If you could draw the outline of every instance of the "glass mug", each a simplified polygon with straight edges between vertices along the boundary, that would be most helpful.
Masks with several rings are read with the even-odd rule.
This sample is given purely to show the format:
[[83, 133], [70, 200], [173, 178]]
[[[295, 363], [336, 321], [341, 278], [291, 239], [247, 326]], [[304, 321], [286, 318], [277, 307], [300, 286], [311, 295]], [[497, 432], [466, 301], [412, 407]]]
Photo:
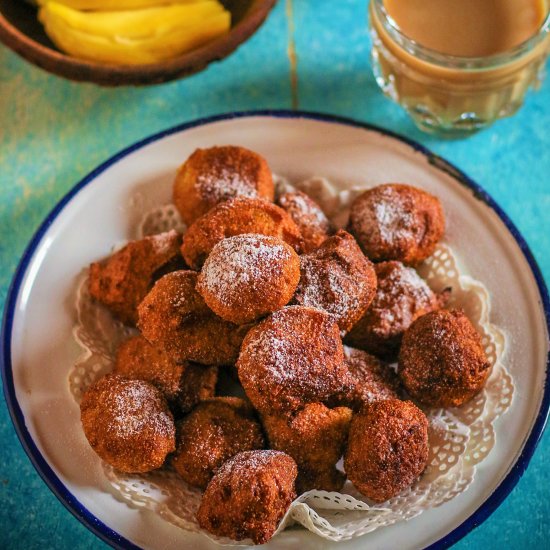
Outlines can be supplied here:
[[[387, 10], [383, 0], [370, 0], [370, 31], [372, 39], [372, 58], [374, 75], [378, 84], [384, 93], [407, 110], [419, 128], [425, 131], [453, 136], [465, 135], [488, 126], [496, 120], [514, 114], [522, 104], [527, 90], [532, 86], [536, 88], [541, 82], [546, 58], [550, 50], [550, 13], [548, 9], [537, 32], [518, 45], [502, 52], [480, 57], [468, 57], [445, 54], [421, 45], [404, 34]], [[405, 10], [408, 0], [404, 0], [401, 9]]]

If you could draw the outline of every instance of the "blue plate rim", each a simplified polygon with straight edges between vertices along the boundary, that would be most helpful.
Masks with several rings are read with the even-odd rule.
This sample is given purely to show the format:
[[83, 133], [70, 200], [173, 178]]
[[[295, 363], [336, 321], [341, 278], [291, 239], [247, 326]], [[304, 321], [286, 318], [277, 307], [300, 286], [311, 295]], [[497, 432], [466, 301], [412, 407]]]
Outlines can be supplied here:
[[[11, 353], [11, 340], [16, 303], [27, 268], [45, 233], [72, 198], [99, 175], [122, 158], [147, 145], [179, 132], [222, 121], [259, 116], [290, 119], [306, 119], [345, 125], [379, 133], [396, 139], [422, 154], [439, 169], [444, 171], [472, 191], [475, 197], [483, 202], [496, 213], [512, 235], [528, 263], [538, 288], [544, 311], [548, 333], [550, 334], [550, 301], [547, 288], [541, 271], [527, 243], [515, 225], [497, 203], [483, 188], [455, 166], [417, 142], [394, 132], [371, 124], [340, 116], [309, 111], [274, 109], [232, 112], [204, 117], [168, 128], [136, 142], [120, 151], [101, 164], [70, 189], [51, 211], [36, 231], [25, 250], [18, 265], [7, 294], [2, 323], [0, 365], [4, 394], [10, 415], [18, 437], [26, 453], [40, 476], [64, 506], [83, 524], [101, 539], [115, 548], [132, 549], [140, 548], [99, 520], [72, 495], [47, 463], [35, 444], [25, 424], [25, 419], [17, 400], [12, 372]], [[540, 408], [530, 433], [514, 465], [494, 491], [468, 518], [439, 540], [427, 547], [428, 550], [448, 548], [486, 520], [497, 508], [516, 485], [525, 471], [545, 429], [550, 407], [550, 350], [547, 359], [545, 384]]]

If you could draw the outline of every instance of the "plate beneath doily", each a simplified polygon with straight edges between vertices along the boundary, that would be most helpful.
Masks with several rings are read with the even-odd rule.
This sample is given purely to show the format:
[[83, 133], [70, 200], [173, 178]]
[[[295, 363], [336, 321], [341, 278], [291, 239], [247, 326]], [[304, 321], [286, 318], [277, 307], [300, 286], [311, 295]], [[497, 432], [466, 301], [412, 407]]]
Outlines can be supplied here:
[[[486, 285], [491, 303], [491, 321], [508, 335], [509, 345], [502, 360], [514, 379], [515, 395], [508, 412], [495, 422], [496, 444], [489, 456], [479, 464], [473, 483], [459, 497], [409, 520], [379, 529], [355, 540], [323, 544], [328, 548], [353, 548], [367, 544], [377, 547], [420, 547], [442, 539], [445, 545], [471, 528], [469, 516], [490, 510], [509, 490], [517, 475], [509, 470], [519, 461], [519, 471], [527, 463], [549, 405], [543, 401], [548, 339], [543, 306], [545, 295], [529, 257], [524, 256], [514, 237], [495, 211], [475, 195], [480, 192], [444, 162], [387, 134], [336, 121], [281, 115], [252, 116], [214, 121], [188, 128], [181, 128], [142, 144], [103, 167], [79, 185], [52, 214], [32, 242], [19, 271], [7, 303], [4, 333], [4, 367], [6, 396], [20, 436], [38, 469], [56, 493], [88, 526], [116, 544], [128, 545], [130, 541], [147, 548], [217, 547], [203, 535], [184, 531], [150, 512], [133, 510], [113, 496], [107, 476], [80, 431], [78, 408], [68, 388], [67, 376], [81, 351], [70, 336], [75, 320], [72, 300], [83, 266], [108, 254], [113, 245], [135, 237], [143, 213], [169, 201], [172, 178], [178, 164], [196, 148], [225, 143], [241, 144], [265, 155], [274, 171], [295, 182], [322, 173], [344, 190], [390, 181], [406, 181], [420, 186], [441, 197], [449, 222], [448, 241], [456, 255], [460, 270]], [[303, 529], [286, 529], [269, 545], [276, 548], [317, 548], [321, 539]], [[460, 526], [450, 538], [445, 536]]]

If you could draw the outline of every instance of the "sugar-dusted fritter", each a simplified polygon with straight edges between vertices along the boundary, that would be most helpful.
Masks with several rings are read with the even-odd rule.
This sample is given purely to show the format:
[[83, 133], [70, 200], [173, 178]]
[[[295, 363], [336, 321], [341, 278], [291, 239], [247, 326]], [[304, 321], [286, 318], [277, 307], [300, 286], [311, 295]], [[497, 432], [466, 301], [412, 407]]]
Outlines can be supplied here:
[[234, 364], [238, 356], [240, 346], [249, 327], [235, 325], [216, 316], [208, 307], [201, 296], [195, 289], [198, 273], [191, 271], [175, 271], [160, 278], [138, 307], [139, 317], [138, 325], [144, 337], [152, 344], [163, 349], [174, 362], [191, 361], [206, 365], [229, 365]]
[[366, 255], [373, 261], [396, 260], [411, 265], [416, 265], [432, 254], [445, 229], [445, 220], [442, 206], [438, 198], [420, 189], [404, 184], [383, 184], [370, 189], [358, 196], [351, 205], [350, 218], [350, 232], [355, 236]]
[[190, 225], [197, 219], [218, 204], [238, 196], [253, 198], [264, 198], [270, 201], [274, 200], [274, 185], [271, 172], [265, 159], [257, 153], [238, 146], [222, 146], [205, 149], [197, 149], [178, 170], [173, 189], [173, 200], [186, 224]]
[[344, 466], [346, 474], [357, 490], [373, 501], [378, 503], [386, 501], [406, 489], [421, 475], [427, 464], [429, 450], [428, 441], [428, 421], [424, 413], [410, 401], [391, 399], [371, 403], [365, 406], [360, 413], [354, 415], [350, 427], [347, 446], [344, 458]]
[[388, 360], [395, 360], [397, 355], [403, 334], [415, 319], [426, 313], [438, 309], [444, 305], [448, 298], [449, 291], [436, 295], [413, 268], [404, 266], [401, 262], [391, 261], [375, 264], [378, 285], [374, 299], [365, 314], [346, 336], [346, 343], [365, 350]]
[[344, 346], [345, 360], [347, 367], [355, 382], [355, 395], [354, 408], [359, 408], [365, 404], [373, 401], [399, 398], [402, 393], [402, 389], [400, 381], [396, 373], [389, 365], [384, 363], [374, 356], [369, 354], [365, 351]]
[[139, 379], [152, 383], [162, 392], [172, 409], [184, 413], [190, 411], [198, 402], [214, 396], [217, 379], [217, 366], [210, 367], [187, 362], [177, 363], [161, 348], [153, 346], [141, 334], [128, 339], [119, 346], [113, 372], [127, 378]]
[[271, 448], [285, 452], [297, 462], [299, 474], [297, 481], [298, 494], [313, 489], [332, 491], [339, 491], [343, 486], [346, 476], [336, 468], [336, 464], [341, 458], [347, 438], [352, 412], [348, 407], [338, 407], [331, 409], [320, 403], [307, 404], [306, 406], [291, 417], [276, 415], [262, 415], [262, 421]]
[[255, 234], [244, 234], [225, 239], [216, 244], [207, 259], [198, 278], [197, 289], [207, 304], [217, 315], [226, 320], [238, 324], [249, 323], [286, 305], [292, 297], [300, 279], [300, 259], [291, 246], [278, 238]]
[[83, 431], [91, 446], [100, 458], [118, 470], [129, 473], [139, 473], [151, 471], [162, 466], [168, 454], [175, 450], [175, 428], [172, 415], [162, 394], [156, 387], [145, 381], [127, 379], [115, 374], [108, 374], [95, 383], [84, 393], [80, 406]]
[[247, 395], [256, 409], [262, 414], [291, 414], [309, 403], [323, 403], [329, 406], [340, 403], [353, 392], [354, 384], [345, 364], [343, 350], [338, 327], [327, 313], [321, 310], [299, 306], [288, 306], [274, 313], [249, 331], [243, 342], [237, 364], [239, 377]]
[[180, 255], [181, 236], [175, 231], [168, 232], [131, 242], [102, 262], [95, 262], [90, 265], [89, 279], [88, 283], [91, 296], [103, 304], [118, 318], [123, 322], [130, 325], [135, 325], [137, 321], [137, 307], [154, 283], [156, 273], [165, 266], [174, 262]]
[[247, 401], [234, 397], [218, 397], [200, 403], [177, 425], [177, 449], [172, 462], [174, 468], [186, 482], [204, 490], [215, 472], [221, 465], [239, 452], [264, 448], [264, 439], [260, 425], [255, 418], [253, 409]]
[[301, 191], [294, 191], [282, 194], [277, 200], [277, 204], [287, 212], [299, 228], [303, 238], [304, 244], [304, 252], [311, 252], [320, 246], [334, 231], [333, 226], [319, 205], [306, 194]]
[[412, 398], [425, 405], [436, 407], [457, 407], [468, 401], [482, 389], [490, 372], [490, 364], [485, 353], [480, 336], [471, 322], [461, 310], [439, 310], [427, 314], [416, 320], [405, 333], [399, 355], [398, 373], [405, 388]]
[[293, 459], [284, 453], [271, 450], [258, 450], [239, 453], [221, 466], [207, 487], [197, 514], [197, 519], [200, 527], [215, 535], [228, 537], [238, 541], [250, 538], [256, 544], [262, 544], [268, 541], [273, 535], [296, 495], [294, 483], [297, 475], [297, 466]]
[[342, 332], [347, 332], [361, 319], [375, 296], [377, 282], [374, 266], [361, 250], [352, 236], [341, 229], [334, 236], [328, 237], [319, 248], [300, 257], [301, 278], [293, 300], [298, 304], [324, 310], [332, 316]]
[[200, 269], [213, 248], [219, 242], [226, 238], [248, 233], [277, 237], [292, 246], [297, 252], [301, 251], [302, 241], [300, 230], [289, 215], [281, 208], [265, 200], [238, 197], [218, 205], [197, 220], [189, 228], [184, 237], [181, 250], [183, 256], [190, 267], [194, 269]]

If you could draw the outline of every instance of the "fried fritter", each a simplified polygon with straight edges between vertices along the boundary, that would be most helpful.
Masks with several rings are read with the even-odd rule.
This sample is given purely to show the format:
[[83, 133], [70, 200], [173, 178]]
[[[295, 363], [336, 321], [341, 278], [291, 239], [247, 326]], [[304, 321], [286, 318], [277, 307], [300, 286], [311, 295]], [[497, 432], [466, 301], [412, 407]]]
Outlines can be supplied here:
[[385, 364], [377, 358], [364, 351], [345, 346], [344, 349], [346, 364], [355, 382], [356, 397], [355, 408], [374, 401], [399, 398], [402, 392], [400, 381], [396, 373], [389, 365]]
[[377, 282], [373, 264], [362, 252], [353, 237], [345, 231], [340, 230], [334, 236], [327, 238], [318, 249], [300, 257], [301, 278], [293, 300], [298, 304], [323, 310], [329, 313], [344, 333], [350, 330], [361, 317], [365, 314], [375, 295]]
[[299, 228], [303, 238], [304, 244], [303, 248], [305, 253], [311, 252], [319, 247], [334, 231], [331, 223], [318, 204], [306, 194], [300, 191], [286, 192], [277, 199], [277, 204], [287, 212]]
[[393, 261], [375, 264], [378, 285], [375, 297], [365, 314], [347, 335], [345, 341], [352, 346], [362, 349], [392, 362], [396, 358], [403, 334], [413, 321], [424, 314], [442, 307], [448, 299], [449, 291], [436, 295], [414, 269], [406, 266], [399, 262]]
[[186, 482], [204, 490], [217, 469], [225, 462], [238, 453], [249, 450], [262, 449], [265, 443], [260, 425], [255, 419], [252, 407], [243, 399], [226, 397], [227, 398], [215, 398], [199, 403], [196, 408], [177, 425], [177, 449], [172, 462], [174, 468]]
[[490, 364], [485, 353], [480, 336], [470, 321], [461, 310], [439, 310], [425, 315], [416, 320], [405, 333], [399, 355], [398, 373], [405, 388], [412, 398], [426, 405], [436, 407], [457, 407], [468, 401], [482, 389], [490, 373]]
[[209, 367], [192, 363], [175, 363], [162, 348], [153, 347], [143, 336], [139, 335], [127, 340], [121, 344], [117, 351], [115, 366], [113, 372], [127, 378], [138, 379], [152, 383], [162, 392], [171, 408], [184, 413], [189, 411], [200, 401], [214, 396], [217, 379], [217, 367]]
[[262, 415], [262, 421], [271, 448], [285, 452], [297, 462], [299, 474], [297, 481], [297, 488], [299, 494], [312, 489], [331, 491], [339, 491], [343, 486], [345, 479], [345, 475], [334, 467], [343, 454], [352, 415], [351, 409], [344, 407], [338, 407], [331, 409], [320, 403], [313, 403], [307, 405], [290, 418], [274, 415]]
[[218, 378], [218, 367], [202, 365], [196, 363], [188, 362], [181, 383], [180, 391], [177, 397], [177, 408], [184, 414], [190, 411], [199, 403], [214, 397]]
[[229, 365], [234, 364], [238, 356], [240, 346], [249, 326], [236, 326], [216, 316], [208, 307], [201, 296], [195, 289], [198, 273], [191, 271], [177, 271], [168, 274], [160, 279], [138, 307], [139, 317], [138, 325], [144, 337], [152, 344], [163, 349], [174, 362], [192, 361], [206, 365]]
[[254, 234], [244, 234], [225, 239], [216, 244], [208, 257], [198, 278], [197, 290], [211, 309], [222, 318], [236, 324], [249, 323], [286, 305], [292, 297], [300, 279], [300, 259], [294, 250], [282, 240], [272, 237]]
[[127, 379], [115, 374], [108, 374], [93, 385], [84, 393], [80, 406], [83, 431], [91, 446], [100, 458], [118, 470], [129, 473], [139, 473], [151, 471], [162, 466], [168, 454], [175, 450], [175, 428], [172, 415], [162, 394], [155, 386], [144, 381]]
[[189, 228], [184, 237], [181, 252], [187, 263], [193, 269], [200, 269], [213, 248], [219, 242], [226, 238], [248, 233], [277, 237], [292, 246], [297, 252], [301, 251], [302, 241], [300, 230], [288, 214], [281, 208], [264, 200], [239, 197], [218, 205], [197, 220]]
[[289, 414], [302, 408], [308, 403], [323, 403], [329, 406], [336, 404], [353, 392], [353, 380], [344, 363], [343, 349], [338, 327], [327, 313], [317, 309], [300, 306], [290, 306], [277, 311], [249, 331], [243, 342], [240, 355], [237, 363], [239, 378], [247, 395], [256, 409], [263, 415]]
[[373, 261], [396, 260], [409, 265], [416, 265], [432, 254], [437, 243], [443, 235], [445, 227], [445, 220], [442, 206], [438, 198], [420, 189], [404, 184], [384, 184], [365, 191], [353, 201], [350, 213], [350, 231], [356, 238], [366, 255]]
[[274, 201], [274, 185], [271, 172], [265, 159], [258, 154], [242, 147], [234, 146], [222, 146], [205, 149], [197, 149], [179, 169], [174, 183], [173, 194], [173, 200], [185, 223], [189, 225], [213, 207], [222, 202], [238, 196], [253, 198], [264, 198], [270, 201]]
[[345, 471], [349, 479], [360, 492], [376, 503], [383, 502], [400, 493], [414, 482], [424, 470], [427, 464], [429, 450], [428, 441], [428, 421], [424, 413], [411, 402], [392, 399], [370, 403], [359, 413], [354, 415], [351, 423], [344, 460]]
[[89, 279], [88, 283], [91, 296], [103, 304], [119, 319], [126, 324], [135, 325], [137, 321], [137, 307], [152, 286], [154, 282], [156, 272], [180, 257], [179, 248], [181, 244], [181, 235], [174, 231], [168, 232], [131, 242], [102, 262], [95, 262], [90, 265]]
[[218, 536], [225, 536], [237, 541], [249, 538], [256, 544], [262, 544], [268, 541], [273, 535], [296, 495], [294, 484], [297, 474], [297, 467], [293, 459], [284, 453], [271, 450], [242, 452], [223, 464], [212, 479], [205, 492], [197, 514], [197, 519], [200, 527]]

